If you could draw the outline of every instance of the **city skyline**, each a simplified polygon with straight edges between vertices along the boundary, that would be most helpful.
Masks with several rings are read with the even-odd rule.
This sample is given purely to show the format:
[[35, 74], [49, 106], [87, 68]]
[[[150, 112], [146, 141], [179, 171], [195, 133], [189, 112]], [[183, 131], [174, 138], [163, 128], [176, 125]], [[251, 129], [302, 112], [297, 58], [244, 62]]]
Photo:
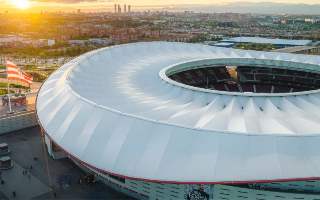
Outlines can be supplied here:
[[[89, 11], [99, 11], [103, 10], [108, 11], [113, 11], [113, 4], [128, 4], [132, 5], [136, 11], [147, 10], [147, 9], [154, 10], [166, 10], [187, 9], [199, 11], [204, 10], [200, 7], [204, 7], [205, 9], [217, 7], [226, 7], [236, 5], [244, 6], [249, 5], [251, 6], [255, 4], [270, 5], [268, 4], [287, 5], [299, 7], [297, 4], [303, 4], [307, 7], [311, 7], [313, 5], [319, 6], [320, 4], [318, 0], [306, 0], [308, 1], [296, 0], [291, 1], [287, 0], [265, 0], [261, 1], [257, 0], [227, 0], [222, 2], [215, 0], [197, 0], [199, 1], [191, 0], [169, 0], [165, 2], [158, 0], [140, 0], [136, 1], [130, 0], [0, 0], [0, 11], [8, 10], [9, 11], [22, 11], [35, 12], [43, 10], [52, 11], [70, 11], [78, 9]], [[248, 12], [251, 12], [249, 8]]]

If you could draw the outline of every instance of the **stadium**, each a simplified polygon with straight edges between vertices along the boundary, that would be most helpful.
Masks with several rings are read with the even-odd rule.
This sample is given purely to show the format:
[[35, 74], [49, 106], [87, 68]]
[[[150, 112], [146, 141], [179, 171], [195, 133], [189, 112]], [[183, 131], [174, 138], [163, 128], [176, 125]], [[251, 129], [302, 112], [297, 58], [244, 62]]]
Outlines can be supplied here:
[[79, 166], [113, 188], [137, 199], [214, 199], [233, 200], [254, 199], [258, 200], [285, 199], [320, 200], [320, 57], [270, 52], [247, 51], [215, 47], [197, 44], [157, 42], [120, 45], [96, 50], [85, 54], [64, 65], [51, 75], [42, 86], [38, 94], [36, 106], [38, 119], [46, 138], [49, 154], [57, 158], [63, 154], [71, 159]]

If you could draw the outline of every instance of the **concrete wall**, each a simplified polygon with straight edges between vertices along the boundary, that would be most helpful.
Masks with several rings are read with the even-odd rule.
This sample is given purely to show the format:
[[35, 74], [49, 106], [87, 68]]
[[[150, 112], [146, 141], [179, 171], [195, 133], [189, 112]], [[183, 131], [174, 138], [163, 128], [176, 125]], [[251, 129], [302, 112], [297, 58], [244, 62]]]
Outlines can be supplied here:
[[65, 153], [61, 150], [55, 151], [54, 149], [54, 145], [55, 145], [46, 134], [45, 136], [45, 141], [47, 148], [48, 154], [54, 159], [60, 159], [65, 158], [67, 157]]
[[[109, 174], [102, 173], [90, 167], [84, 165], [80, 162], [70, 157], [68, 157], [87, 173], [94, 174], [96, 179], [101, 181], [110, 187], [135, 199], [148, 200], [158, 200], [162, 199], [169, 200], [205, 199], [210, 200], [282, 200], [320, 200], [320, 181], [303, 181], [297, 182], [277, 183], [255, 184], [260, 187], [249, 188], [237, 186], [223, 185], [206, 185], [190, 184], [192, 185], [184, 184], [172, 184], [156, 183], [136, 180], [132, 180], [113, 176]], [[276, 190], [278, 189], [282, 189], [282, 191]], [[203, 197], [199, 197], [200, 193]]]
[[38, 124], [35, 111], [25, 111], [27, 112], [22, 112], [10, 115], [4, 116], [0, 118], [0, 135], [6, 133], [19, 130], [26, 128], [31, 127], [38, 125]]
[[284, 190], [292, 190], [300, 192], [302, 191], [307, 192], [315, 192], [319, 193], [319, 198], [320, 196], [320, 181], [310, 180], [311, 181], [306, 181], [288, 182], [279, 182], [269, 183], [259, 184], [259, 186], [263, 189], [267, 189]]
[[[102, 174], [94, 169], [84, 166], [77, 161], [72, 159], [78, 166], [88, 173], [95, 174], [95, 177], [114, 189], [136, 199], [163, 200], [161, 199], [170, 200], [180, 200], [193, 199], [198, 194], [192, 192], [200, 189], [201, 188], [208, 196], [202, 199], [215, 200], [286, 200], [320, 200], [320, 193], [317, 193], [320, 185], [320, 181], [304, 181], [300, 182], [282, 183], [284, 188], [286, 185], [295, 184], [302, 186], [303, 191], [299, 192], [297, 190], [277, 191], [260, 189], [244, 188], [238, 186], [220, 185], [202, 185], [166, 184], [156, 183], [134, 180], [124, 179], [121, 181], [115, 179], [109, 175]], [[313, 184], [315, 190], [309, 191], [303, 190], [305, 184]], [[266, 187], [267, 183], [262, 185]]]
[[216, 200], [242, 200], [246, 199], [247, 200], [296, 200], [320, 200], [320, 195], [318, 194], [302, 194], [291, 192], [277, 192], [261, 190], [257, 190], [232, 186], [220, 185], [216, 185], [214, 188], [214, 194], [213, 199]]

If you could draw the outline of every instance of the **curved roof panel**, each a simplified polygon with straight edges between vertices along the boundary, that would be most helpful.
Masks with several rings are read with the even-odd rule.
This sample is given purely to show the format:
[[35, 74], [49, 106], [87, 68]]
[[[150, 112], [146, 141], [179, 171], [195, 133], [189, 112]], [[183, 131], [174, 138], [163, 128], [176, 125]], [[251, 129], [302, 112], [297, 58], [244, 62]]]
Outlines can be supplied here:
[[194, 62], [225, 60], [265, 61], [265, 65], [288, 63], [288, 68], [306, 68], [306, 70], [319, 70], [320, 58], [315, 56], [297, 55], [265, 52], [245, 51], [213, 47], [195, 44], [154, 42], [123, 45], [106, 48], [87, 53], [62, 66], [42, 86], [37, 99], [37, 112], [40, 123], [52, 140], [73, 156], [90, 165], [107, 172], [128, 177], [156, 181], [166, 181], [178, 183], [201, 183], [265, 181], [316, 177], [320, 177], [320, 96], [319, 91], [313, 91], [289, 94], [251, 94], [211, 91], [178, 84], [161, 76], [161, 71], [169, 67]]

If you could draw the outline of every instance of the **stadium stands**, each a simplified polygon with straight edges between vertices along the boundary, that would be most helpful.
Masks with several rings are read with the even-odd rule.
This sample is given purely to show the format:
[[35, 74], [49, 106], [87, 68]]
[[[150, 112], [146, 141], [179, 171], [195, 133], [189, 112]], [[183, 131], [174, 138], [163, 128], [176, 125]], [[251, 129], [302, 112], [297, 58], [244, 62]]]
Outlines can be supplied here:
[[292, 70], [254, 66], [237, 66], [237, 72], [238, 76], [236, 80], [230, 76], [226, 67], [224, 66], [206, 66], [177, 73], [170, 76], [170, 78], [178, 82], [192, 86], [197, 87], [222, 91], [243, 92], [268, 93], [288, 93], [313, 90], [320, 88], [320, 74], [312, 72], [307, 72]]

